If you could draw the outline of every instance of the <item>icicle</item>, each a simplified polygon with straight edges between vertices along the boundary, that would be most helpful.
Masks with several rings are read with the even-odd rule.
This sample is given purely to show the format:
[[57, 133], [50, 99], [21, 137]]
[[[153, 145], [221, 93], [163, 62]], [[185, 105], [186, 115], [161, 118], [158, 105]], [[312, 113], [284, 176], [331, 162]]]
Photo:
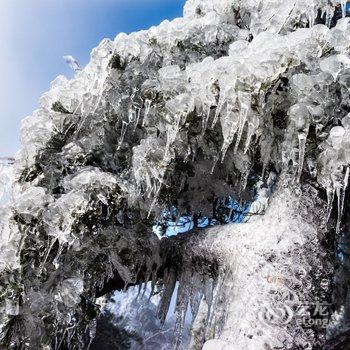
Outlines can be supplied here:
[[137, 89], [135, 86], [133, 89], [133, 91], [130, 97], [132, 104], [136, 95]]
[[[207, 302], [208, 306], [208, 310], [207, 327], [205, 331], [206, 335], [208, 338], [212, 336], [212, 329], [211, 329], [213, 317], [214, 317], [215, 309], [215, 301], [217, 293], [218, 286], [220, 282], [210, 279], [207, 283], [205, 293], [205, 298]], [[219, 276], [220, 281], [222, 278], [222, 276]]]
[[[150, 189], [152, 188], [152, 184], [150, 176], [147, 172], [145, 176], [147, 178], [145, 179], [146, 185], [146, 195], [148, 199], [150, 196]], [[142, 184], [139, 185], [142, 186]]]
[[343, 183], [343, 186], [338, 186], [337, 188], [338, 208], [338, 213], [336, 229], [336, 233], [339, 234], [340, 230], [340, 226], [343, 214], [344, 208], [345, 198], [346, 190], [348, 186], [349, 174], [349, 167], [347, 167]]
[[175, 349], [179, 349], [182, 339], [184, 327], [185, 319], [188, 308], [189, 301], [189, 297], [192, 291], [193, 285], [188, 286], [189, 281], [191, 281], [191, 273], [186, 268], [184, 273], [182, 272], [177, 293], [176, 308], [176, 314], [175, 331], [174, 329], [175, 337]]
[[314, 18], [313, 14], [310, 13], [309, 16], [309, 28], [312, 28], [314, 25]]
[[244, 108], [243, 112], [240, 115], [240, 123], [238, 131], [237, 138], [234, 150], [234, 154], [235, 153], [239, 150], [238, 149], [241, 139], [246, 122], [247, 117], [247, 113], [248, 109]]
[[246, 154], [249, 148], [252, 136], [254, 135], [254, 132], [250, 129], [252, 128], [248, 128], [247, 132], [247, 136], [245, 145], [244, 150], [244, 154]]
[[226, 316], [227, 306], [227, 302], [225, 297], [225, 293], [222, 293], [225, 287], [227, 287], [226, 281], [232, 277], [230, 269], [225, 270], [227, 271], [221, 271], [219, 275], [217, 280], [212, 280], [211, 291], [209, 298], [207, 298], [209, 312], [208, 313], [206, 334], [206, 338], [214, 338], [221, 332], [224, 320]]
[[172, 296], [175, 288], [176, 282], [176, 276], [175, 272], [171, 267], [170, 271], [166, 271], [165, 273], [164, 280], [164, 289], [158, 311], [158, 318], [159, 318], [162, 325], [164, 325], [169, 308]]
[[242, 173], [241, 180], [242, 178], [241, 182], [240, 193], [241, 193], [245, 190], [247, 185], [250, 172], [251, 171], [248, 171], [243, 174]]
[[176, 117], [175, 125], [173, 125], [168, 129], [167, 130], [167, 141], [164, 156], [164, 161], [167, 162], [168, 162], [168, 155], [170, 147], [173, 143], [175, 140], [180, 127], [181, 115], [176, 115], [175, 119]]
[[220, 94], [219, 102], [216, 110], [213, 122], [211, 126], [212, 130], [216, 124], [222, 108], [226, 100], [226, 91], [224, 91], [222, 95]]
[[128, 116], [129, 123], [134, 123], [132, 122], [136, 121], [136, 113], [134, 109], [132, 108], [130, 108]]
[[326, 11], [326, 23], [325, 23], [328, 28], [330, 27], [332, 19], [334, 14], [334, 10], [331, 6], [327, 6]]
[[222, 157], [221, 158], [221, 162], [223, 162], [228, 149], [233, 141], [238, 129], [239, 129], [239, 116], [237, 119], [237, 114], [231, 110], [230, 106], [228, 104], [227, 109], [228, 109], [226, 118], [230, 119], [231, 127], [228, 134], [224, 135], [224, 140], [223, 144], [221, 148]]
[[143, 299], [147, 290], [148, 283], [147, 281], [149, 281], [150, 277], [150, 273], [149, 275], [146, 279], [146, 282], [144, 282], [144, 285], [142, 294], [141, 298]]
[[148, 116], [151, 106], [152, 101], [148, 99], [146, 99], [145, 102], [145, 111], [143, 120], [142, 125], [143, 128], [145, 124], [145, 123], [147, 120]]
[[203, 279], [201, 275], [195, 272], [193, 272], [191, 284], [195, 287], [195, 290], [193, 290], [190, 296], [190, 305], [193, 318], [194, 319], [196, 318], [203, 295]]
[[63, 250], [64, 246], [63, 244], [59, 242], [59, 241], [58, 239], [59, 245], [58, 251], [56, 255], [56, 256], [53, 261], [53, 265], [55, 266], [56, 270], [60, 267], [59, 266], [58, 260], [60, 257]]
[[202, 126], [202, 130], [201, 134], [203, 137], [207, 128], [208, 123], [210, 116], [210, 114], [211, 110], [209, 109], [204, 119], [203, 118]]
[[102, 89], [103, 91], [103, 87], [102, 85], [101, 90], [99, 93], [99, 96], [95, 105], [93, 112], [93, 114], [95, 114], [101, 102], [102, 98], [102, 93], [103, 95]]
[[121, 137], [119, 142], [118, 149], [119, 150], [124, 140], [127, 129], [129, 123], [128, 123], [124, 121], [122, 121], [122, 126]]
[[133, 132], [135, 132], [139, 122], [141, 110], [139, 107], [136, 114], [136, 119], [134, 127]]
[[309, 11], [308, 10], [309, 22], [309, 27], [311, 28], [313, 27], [315, 22], [315, 18], [317, 17], [317, 10], [315, 6], [313, 5], [311, 5]]
[[297, 182], [301, 181], [300, 180], [300, 178], [302, 173], [305, 155], [306, 136], [305, 133], [300, 133], [298, 134], [299, 146], [299, 160], [298, 165]]
[[189, 349], [201, 349], [203, 344], [203, 340], [205, 339], [205, 334], [207, 322], [208, 315], [209, 311], [208, 304], [206, 300], [201, 293], [201, 297], [199, 303], [198, 310], [193, 318], [193, 323], [191, 327], [191, 341], [189, 347]]
[[50, 244], [48, 248], [43, 261], [39, 270], [39, 275], [43, 273], [42, 272], [44, 268], [50, 252], [52, 249], [57, 239], [56, 237], [52, 237], [51, 240]]
[[327, 191], [327, 210], [326, 219], [326, 223], [328, 222], [330, 217], [333, 205], [334, 198], [334, 194], [335, 192], [332, 184], [331, 186], [327, 187], [326, 193]]
[[243, 132], [247, 119], [248, 113], [251, 103], [250, 99], [251, 99], [250, 95], [246, 93], [238, 92], [238, 101], [240, 106], [239, 123], [237, 138], [234, 150], [235, 154], [237, 152], [241, 139]]
[[210, 172], [212, 175], [213, 173], [219, 158], [218, 156], [214, 156], [213, 164]]
[[155, 289], [156, 285], [157, 278], [158, 266], [155, 271], [152, 272], [151, 287], [150, 294], [148, 300], [149, 301], [152, 297], [154, 294]]
[[129, 286], [130, 282], [124, 280], [124, 286], [122, 290], [123, 293], [127, 293], [126, 292]]
[[[343, 187], [344, 195], [345, 196], [345, 192], [346, 192], [348, 186], [350, 171], [350, 167], [348, 167], [346, 168], [346, 172], [345, 174]], [[342, 212], [343, 212], [345, 200], [344, 199], [346, 198], [344, 197], [342, 201]]]
[[152, 185], [152, 181], [151, 178], [148, 173], [146, 179], [147, 183], [147, 198], [151, 198], [151, 196], [155, 194], [157, 191], [157, 182], [155, 181], [154, 180]]
[[223, 163], [228, 149], [231, 144], [232, 143], [227, 140], [225, 140], [222, 146], [221, 150], [222, 154], [221, 159], [221, 163]]
[[162, 182], [161, 181], [157, 187], [155, 184], [156, 188], [155, 192], [154, 197], [150, 206], [148, 213], [147, 218], [149, 218], [154, 207], [157, 201], [160, 190], [162, 186]]
[[237, 128], [233, 126], [230, 132], [229, 137], [225, 139], [221, 149], [222, 156], [221, 157], [221, 162], [223, 163], [228, 149], [230, 146], [236, 134], [237, 130]]
[[253, 115], [250, 119], [248, 123], [247, 137], [246, 140], [244, 151], [244, 153], [247, 153], [248, 150], [253, 136], [259, 126], [259, 118], [257, 115]]
[[167, 140], [165, 148], [164, 157], [163, 159], [167, 164], [168, 160], [168, 156], [170, 147], [174, 139], [174, 134], [172, 130], [168, 129], [167, 132]]
[[138, 291], [136, 295], [135, 299], [136, 301], [139, 297], [140, 296], [143, 284], [144, 283], [140, 283], [138, 286]]
[[342, 215], [341, 211], [342, 203], [341, 204], [342, 198], [342, 190], [340, 186], [337, 186], [336, 188], [337, 200], [338, 208], [337, 206], [338, 211], [337, 220], [336, 229], [336, 233], [339, 234], [340, 228], [341, 219]]

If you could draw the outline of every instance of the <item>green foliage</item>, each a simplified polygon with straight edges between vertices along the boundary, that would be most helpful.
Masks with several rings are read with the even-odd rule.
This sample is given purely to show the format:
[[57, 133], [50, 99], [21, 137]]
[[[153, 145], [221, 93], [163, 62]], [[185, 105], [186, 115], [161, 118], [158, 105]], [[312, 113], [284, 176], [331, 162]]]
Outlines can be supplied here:
[[109, 63], [109, 66], [113, 69], [124, 70], [126, 66], [125, 63], [123, 63], [121, 58], [119, 54], [114, 54], [111, 59]]
[[273, 124], [274, 126], [275, 127], [282, 130], [286, 129], [288, 122], [288, 120], [286, 112], [281, 110], [277, 110], [272, 113]]
[[165, 204], [174, 203], [178, 197], [178, 188], [174, 187], [176, 186], [172, 186], [166, 187], [168, 186], [162, 186], [158, 196], [158, 202], [161, 204]]
[[135, 264], [136, 260], [136, 257], [135, 252], [133, 252], [129, 247], [128, 249], [127, 247], [120, 250], [118, 255], [124, 265], [129, 267]]
[[43, 170], [40, 164], [38, 163], [36, 163], [36, 164], [29, 168], [27, 167], [24, 169], [20, 175], [18, 182], [21, 183], [26, 182], [30, 182], [34, 180], [35, 178], [41, 174], [42, 174]]
[[67, 110], [62, 104], [61, 102], [57, 101], [53, 103], [51, 109], [52, 107], [52, 110], [58, 113], [69, 114], [73, 114]]
[[97, 321], [96, 335], [91, 345], [90, 350], [127, 350], [131, 348], [131, 342], [134, 341], [138, 342], [141, 349], [142, 341], [138, 335], [132, 332], [128, 332], [127, 330], [119, 328], [116, 324], [117, 321], [112, 313], [108, 311], [104, 311], [100, 316]]
[[176, 45], [181, 52], [186, 52], [184, 51], [191, 52], [202, 53], [204, 52], [204, 48], [200, 45], [193, 43], [189, 40], [184, 40], [186, 41], [179, 40]]
[[11, 347], [15, 349], [20, 349], [21, 347], [21, 341], [20, 337], [15, 343], [16, 336], [20, 334], [24, 326], [22, 317], [19, 315], [15, 316], [11, 316], [9, 321], [4, 328], [0, 330], [0, 349], [9, 349], [11, 343]]

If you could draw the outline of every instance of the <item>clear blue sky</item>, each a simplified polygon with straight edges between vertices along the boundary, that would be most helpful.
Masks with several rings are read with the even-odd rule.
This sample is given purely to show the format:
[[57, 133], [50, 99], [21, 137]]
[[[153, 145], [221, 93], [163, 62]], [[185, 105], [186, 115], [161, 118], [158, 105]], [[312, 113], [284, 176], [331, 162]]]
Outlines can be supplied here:
[[142, 29], [146, 29], [153, 25], [159, 24], [163, 19], [172, 19], [182, 15], [182, 10], [185, 0], [1, 0], [0, 23], [0, 67], [1, 71], [0, 90], [0, 156], [12, 156], [19, 148], [19, 131], [21, 119], [31, 114], [33, 110], [37, 108], [40, 95], [48, 90], [50, 82], [58, 75], [62, 74], [71, 77], [72, 72], [62, 58], [63, 55], [72, 55], [84, 66], [89, 60], [90, 51], [105, 37], [113, 39], [120, 32], [128, 33]]

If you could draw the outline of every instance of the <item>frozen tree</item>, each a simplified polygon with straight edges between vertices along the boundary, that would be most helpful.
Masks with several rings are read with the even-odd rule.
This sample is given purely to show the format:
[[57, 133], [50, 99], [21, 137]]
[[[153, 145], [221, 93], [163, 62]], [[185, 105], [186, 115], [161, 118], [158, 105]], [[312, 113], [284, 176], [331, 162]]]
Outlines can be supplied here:
[[[100, 309], [97, 298], [149, 281], [162, 297], [158, 312], [159, 322], [164, 322], [175, 286], [178, 281], [175, 333], [175, 348], [180, 346], [186, 312], [190, 306], [193, 317], [191, 349], [315, 349], [335, 346], [338, 333], [346, 338], [349, 326], [348, 281], [348, 233], [347, 193], [350, 159], [350, 58], [350, 30], [347, 1], [334, 0], [188, 0], [182, 17], [130, 35], [120, 34], [113, 41], [105, 39], [92, 51], [90, 63], [71, 80], [61, 76], [52, 82], [50, 91], [42, 96], [39, 109], [22, 122], [22, 146], [14, 165], [13, 200], [2, 212], [0, 227], [0, 322], [1, 342], [10, 349], [83, 349], [88, 347], [100, 326], [96, 322]], [[243, 214], [251, 219], [201, 230], [198, 224], [189, 234], [159, 240], [152, 228], [165, 211], [175, 206], [180, 216], [214, 218], [225, 224], [227, 213], [218, 207], [230, 198], [236, 198], [238, 203], [252, 203]], [[310, 323], [318, 314], [304, 305], [331, 305], [326, 324]], [[105, 321], [113, 324], [107, 314]]]

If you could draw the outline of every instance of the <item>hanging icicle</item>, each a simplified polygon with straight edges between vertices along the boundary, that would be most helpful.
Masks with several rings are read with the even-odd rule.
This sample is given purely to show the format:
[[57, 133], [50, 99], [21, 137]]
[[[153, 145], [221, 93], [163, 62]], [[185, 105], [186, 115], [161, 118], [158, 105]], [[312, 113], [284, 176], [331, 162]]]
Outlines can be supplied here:
[[239, 122], [239, 127], [234, 151], [235, 153], [239, 150], [238, 149], [246, 123], [249, 109], [250, 107], [250, 100], [251, 98], [249, 94], [245, 93], [238, 93], [239, 105], [240, 105]]
[[119, 141], [118, 150], [119, 150], [121, 146], [124, 141], [125, 136], [129, 123], [124, 121], [122, 121], [122, 125], [121, 136]]
[[317, 16], [317, 8], [314, 4], [310, 4], [308, 11], [308, 14], [309, 28], [312, 28], [314, 26], [315, 20]]
[[299, 148], [299, 154], [298, 167], [297, 178], [297, 182], [301, 181], [300, 180], [303, 169], [305, 155], [306, 137], [305, 133], [300, 133], [298, 134]]
[[212, 130], [215, 126], [217, 122], [222, 109], [224, 104], [225, 104], [226, 100], [226, 90], [224, 90], [221, 95], [221, 92], [220, 95], [218, 105], [216, 109], [213, 121], [211, 126]]
[[207, 128], [208, 122], [210, 118], [211, 109], [209, 109], [206, 114], [202, 121], [202, 129], [201, 134], [203, 137], [205, 133]]
[[147, 122], [148, 117], [150, 110], [152, 101], [148, 99], [146, 99], [145, 102], [145, 109], [144, 116], [142, 124], [142, 127], [144, 127], [146, 122]]
[[340, 227], [343, 215], [345, 199], [345, 196], [348, 185], [349, 177], [349, 167], [347, 167], [346, 170], [342, 185], [341, 186], [337, 186], [336, 190], [338, 203], [338, 212], [336, 228], [336, 232], [338, 235], [340, 231]]
[[334, 9], [333, 7], [328, 5], [326, 9], [326, 25], [329, 29], [331, 25], [331, 24], [334, 14]]
[[333, 205], [335, 192], [333, 185], [334, 184], [330, 184], [327, 188], [326, 190], [327, 196], [327, 200], [326, 223], [328, 222], [330, 217]]
[[218, 156], [214, 156], [213, 161], [212, 167], [210, 173], [213, 174], [217, 163], [219, 159], [219, 158]]
[[139, 122], [141, 110], [141, 108], [137, 108], [136, 114], [136, 118], [133, 130], [133, 132], [135, 132]]

